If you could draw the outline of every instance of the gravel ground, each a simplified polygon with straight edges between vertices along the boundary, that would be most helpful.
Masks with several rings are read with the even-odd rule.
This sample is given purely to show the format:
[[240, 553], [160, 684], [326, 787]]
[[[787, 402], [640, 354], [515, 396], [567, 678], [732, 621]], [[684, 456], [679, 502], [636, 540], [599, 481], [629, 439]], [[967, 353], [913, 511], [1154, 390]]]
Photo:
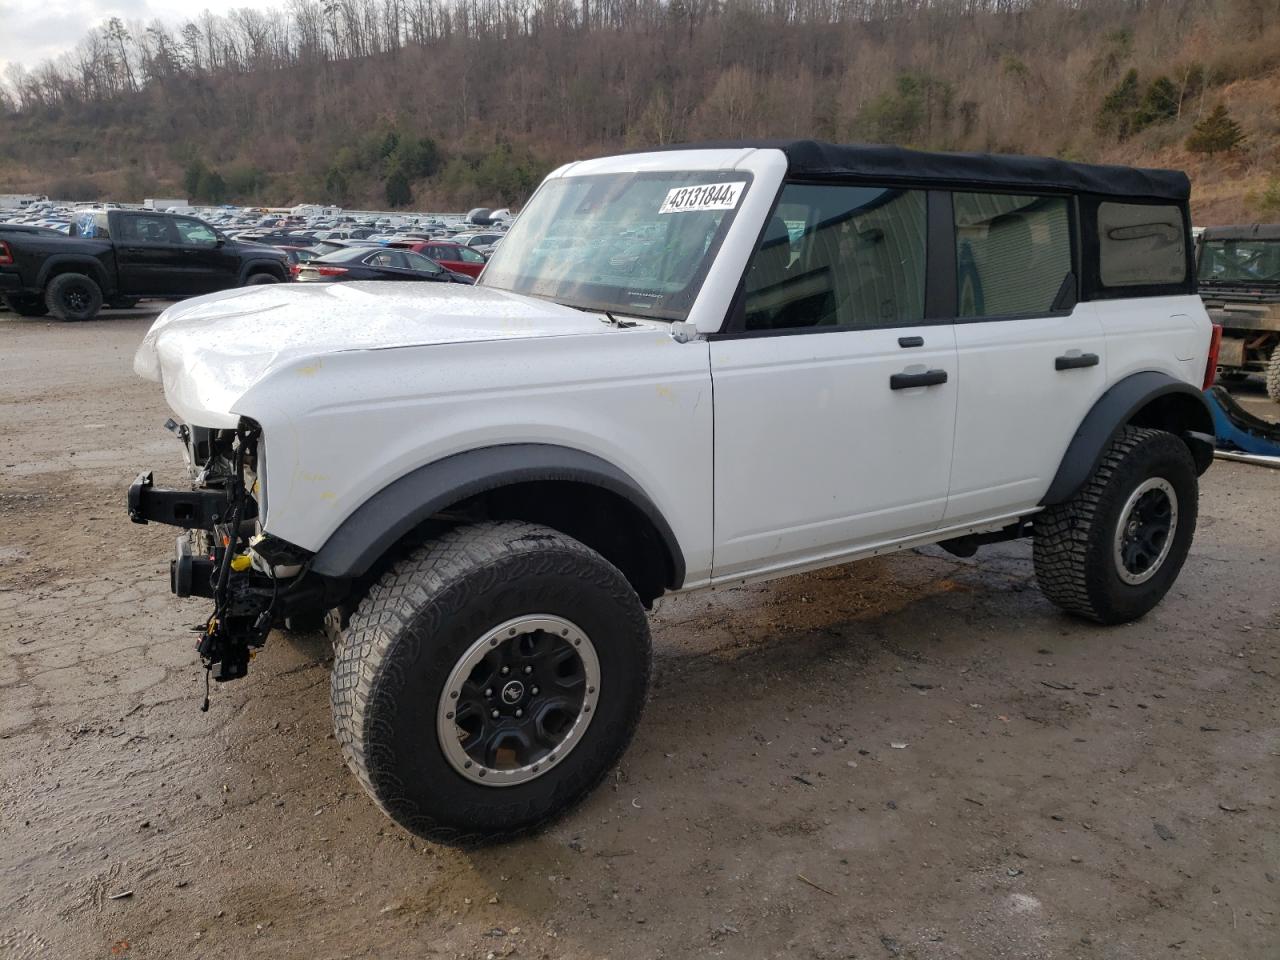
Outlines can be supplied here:
[[[644, 722], [621, 766], [586, 803], [540, 836], [502, 847], [467, 852], [420, 843], [383, 818], [345, 769], [329, 728], [329, 651], [321, 638], [273, 636], [246, 680], [214, 689], [211, 711], [198, 711], [204, 684], [187, 627], [206, 616], [202, 602], [171, 599], [166, 575], [173, 530], [127, 523], [123, 489], [141, 467], [155, 466], [159, 483], [181, 481], [180, 456], [157, 385], [133, 378], [130, 358], [152, 315], [139, 310], [78, 326], [0, 318], [0, 958], [31, 958], [681, 958], [1280, 958], [1280, 651], [1279, 471], [1219, 462], [1203, 480], [1200, 529], [1185, 571], [1164, 604], [1140, 623], [1107, 630], [1062, 617], [1035, 590], [1028, 543], [1006, 544], [964, 561], [930, 548], [759, 586], [670, 598], [653, 619], [657, 681]], [[1251, 408], [1275, 414], [1252, 390]]]

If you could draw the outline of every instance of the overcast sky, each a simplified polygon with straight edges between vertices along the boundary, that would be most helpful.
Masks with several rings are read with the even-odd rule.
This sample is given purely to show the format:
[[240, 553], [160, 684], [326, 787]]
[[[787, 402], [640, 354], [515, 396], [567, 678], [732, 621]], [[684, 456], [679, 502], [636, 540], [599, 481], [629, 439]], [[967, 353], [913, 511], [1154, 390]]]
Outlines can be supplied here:
[[172, 25], [191, 19], [206, 8], [220, 14], [234, 8], [251, 7], [265, 8], [283, 6], [283, 0], [207, 0], [200, 2], [177, 0], [0, 0], [0, 78], [9, 62], [17, 62], [31, 69], [43, 60], [73, 48], [90, 28], [116, 15], [127, 22], [140, 21], [147, 23], [158, 18]]

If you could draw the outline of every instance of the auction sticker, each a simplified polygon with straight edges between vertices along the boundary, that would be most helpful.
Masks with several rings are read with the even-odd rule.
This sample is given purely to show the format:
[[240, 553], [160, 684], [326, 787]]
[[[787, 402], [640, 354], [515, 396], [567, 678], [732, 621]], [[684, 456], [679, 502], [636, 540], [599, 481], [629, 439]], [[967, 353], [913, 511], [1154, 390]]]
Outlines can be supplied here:
[[727, 210], [735, 210], [746, 184], [745, 180], [738, 182], [723, 182], [674, 188], [669, 191], [658, 212], [660, 215], [683, 212]]

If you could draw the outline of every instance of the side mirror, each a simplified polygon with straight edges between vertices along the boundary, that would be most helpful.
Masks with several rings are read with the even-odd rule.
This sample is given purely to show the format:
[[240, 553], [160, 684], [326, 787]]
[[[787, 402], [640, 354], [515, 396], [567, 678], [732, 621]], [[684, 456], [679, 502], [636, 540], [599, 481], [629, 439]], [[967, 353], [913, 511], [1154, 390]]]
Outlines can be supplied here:
[[219, 248], [225, 245], [227, 239], [221, 235], [217, 235], [214, 244], [215, 248]]

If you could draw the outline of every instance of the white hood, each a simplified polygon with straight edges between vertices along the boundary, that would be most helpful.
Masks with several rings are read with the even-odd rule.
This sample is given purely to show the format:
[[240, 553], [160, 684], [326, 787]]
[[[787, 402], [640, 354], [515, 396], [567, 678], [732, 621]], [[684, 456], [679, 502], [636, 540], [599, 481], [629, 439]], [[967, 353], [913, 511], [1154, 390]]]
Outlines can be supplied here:
[[211, 427], [233, 427], [238, 419], [233, 412], [236, 400], [269, 372], [305, 359], [334, 353], [457, 342], [604, 333], [609, 329], [596, 315], [544, 301], [484, 287], [442, 283], [352, 282], [346, 283], [262, 285], [211, 294], [174, 305], [162, 313], [145, 336], [135, 356], [134, 369], [142, 377], [162, 382], [170, 405], [188, 422]]

